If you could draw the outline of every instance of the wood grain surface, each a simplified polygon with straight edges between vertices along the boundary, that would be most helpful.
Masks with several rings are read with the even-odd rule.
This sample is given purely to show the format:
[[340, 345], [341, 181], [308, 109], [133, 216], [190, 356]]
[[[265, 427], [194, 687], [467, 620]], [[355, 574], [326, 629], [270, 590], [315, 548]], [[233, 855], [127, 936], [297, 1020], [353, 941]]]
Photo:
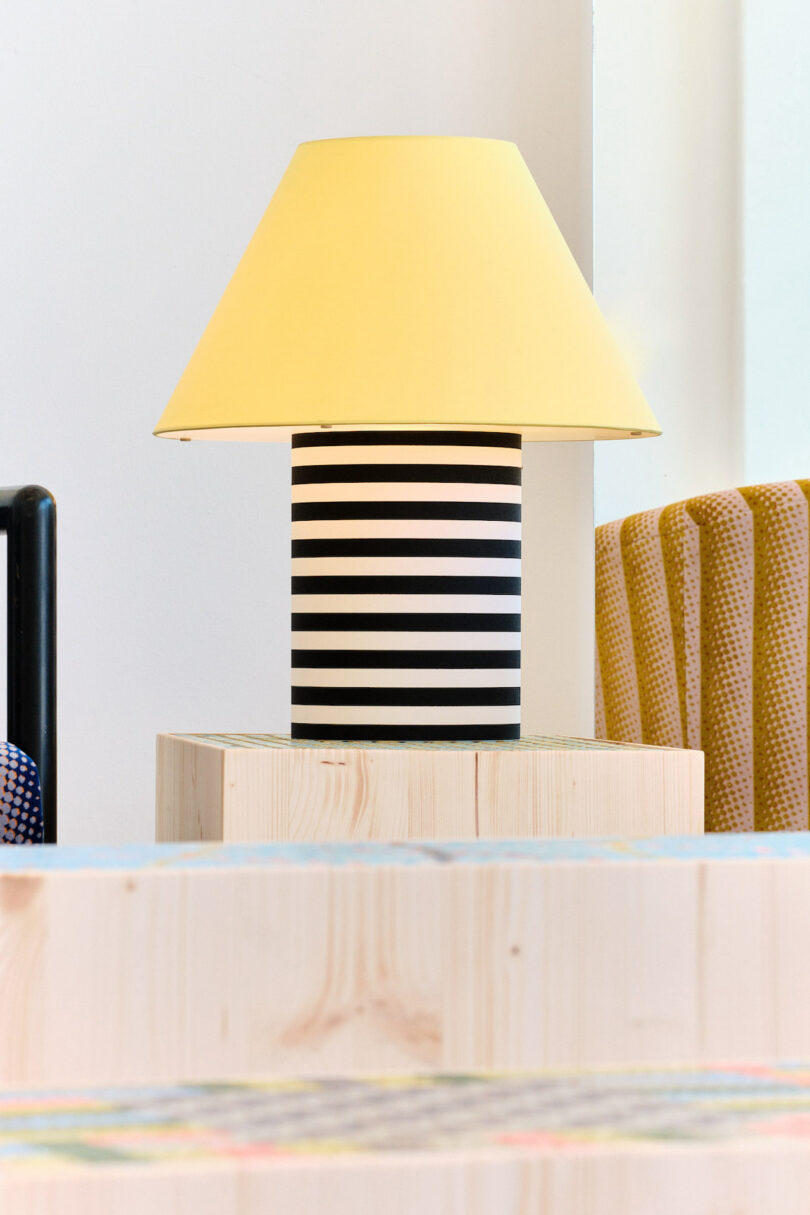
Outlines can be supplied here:
[[238, 735], [214, 743], [213, 736], [159, 735], [157, 750], [156, 839], [161, 840], [289, 841], [508, 838], [534, 836], [641, 835], [703, 831], [703, 756], [699, 752], [661, 748], [579, 744], [579, 740], [544, 740], [541, 745], [443, 748], [240, 745]]
[[315, 849], [293, 864], [297, 846], [269, 846], [266, 863], [258, 845], [248, 863], [236, 849], [196, 846], [206, 863], [184, 863], [182, 849], [153, 847], [150, 861], [127, 864], [125, 851], [79, 850], [80, 866], [40, 861], [0, 876], [0, 1083], [87, 1083], [250, 1075], [567, 1067], [717, 1058], [743, 1060], [810, 1055], [810, 863], [806, 844], [756, 858], [756, 836], [743, 853], [720, 840], [697, 852], [670, 840], [633, 854], [631, 840], [591, 849], [576, 841], [529, 841], [525, 847], [479, 842], [442, 851], [441, 846], [372, 846], [356, 860], [346, 846]]

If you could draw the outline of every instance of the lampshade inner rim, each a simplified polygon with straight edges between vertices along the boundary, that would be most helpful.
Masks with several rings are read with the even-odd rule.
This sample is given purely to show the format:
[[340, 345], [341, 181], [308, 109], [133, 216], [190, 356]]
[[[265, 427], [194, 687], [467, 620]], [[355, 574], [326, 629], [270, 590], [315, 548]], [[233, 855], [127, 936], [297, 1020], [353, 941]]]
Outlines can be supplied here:
[[580, 441], [611, 440], [660, 436], [660, 430], [588, 425], [569, 425], [523, 426], [516, 424], [483, 425], [477, 422], [436, 422], [428, 424], [377, 422], [351, 422], [338, 424], [286, 425], [215, 425], [166, 430], [155, 429], [154, 434], [158, 437], [186, 440], [287, 442], [295, 432], [380, 430], [403, 431], [425, 430], [444, 431], [461, 431], [473, 429], [490, 432], [519, 433], [525, 441]]

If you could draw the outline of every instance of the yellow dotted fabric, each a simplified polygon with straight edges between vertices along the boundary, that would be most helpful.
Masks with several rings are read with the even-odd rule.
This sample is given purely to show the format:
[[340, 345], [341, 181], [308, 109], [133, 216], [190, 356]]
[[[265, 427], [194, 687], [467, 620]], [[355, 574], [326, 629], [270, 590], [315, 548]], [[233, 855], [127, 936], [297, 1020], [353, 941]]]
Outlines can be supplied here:
[[603, 732], [597, 736], [608, 739], [630, 739], [637, 742], [642, 741], [642, 724], [627, 589], [625, 582], [621, 546], [621, 524], [610, 523], [596, 530], [596, 596], [600, 607], [596, 619], [598, 668], [603, 672], [597, 700], [603, 714]]
[[682, 746], [683, 735], [680, 710], [673, 629], [669, 609], [669, 596], [663, 550], [659, 535], [660, 511], [651, 511], [628, 518], [620, 533], [621, 554], [630, 618], [633, 650], [638, 688], [643, 742], [660, 746]]
[[706, 830], [792, 830], [808, 828], [808, 683], [808, 589], [810, 585], [810, 481], [793, 481], [710, 494], [601, 526], [596, 532], [597, 736], [605, 739], [697, 748], [706, 752]]

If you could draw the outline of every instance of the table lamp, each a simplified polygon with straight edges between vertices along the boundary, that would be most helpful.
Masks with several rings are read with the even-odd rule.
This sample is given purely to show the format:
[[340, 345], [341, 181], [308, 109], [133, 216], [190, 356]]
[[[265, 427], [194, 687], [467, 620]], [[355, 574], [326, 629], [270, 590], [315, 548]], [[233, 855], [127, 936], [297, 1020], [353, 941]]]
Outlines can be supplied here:
[[415, 741], [506, 740], [520, 737], [521, 441], [618, 438], [658, 434], [656, 423], [515, 144], [498, 140], [446, 137], [367, 137], [308, 142], [298, 147], [154, 433], [179, 439], [292, 440], [292, 737], [313, 740]]

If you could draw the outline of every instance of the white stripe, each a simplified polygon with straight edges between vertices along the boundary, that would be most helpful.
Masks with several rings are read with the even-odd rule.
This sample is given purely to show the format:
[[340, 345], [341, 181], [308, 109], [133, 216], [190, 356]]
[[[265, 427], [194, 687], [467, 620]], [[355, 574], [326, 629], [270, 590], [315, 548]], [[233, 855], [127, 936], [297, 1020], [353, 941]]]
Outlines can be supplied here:
[[391, 482], [332, 483], [293, 485], [291, 489], [292, 504], [302, 503], [363, 501], [382, 503], [392, 501], [474, 502], [487, 503], [493, 502], [519, 505], [521, 501], [521, 487], [514, 485], [498, 485], [471, 483], [413, 482]]
[[518, 651], [520, 647], [520, 632], [474, 632], [386, 631], [337, 631], [303, 630], [292, 632], [292, 648], [307, 650], [404, 650], [408, 651], [453, 650], [499, 650]]
[[292, 539], [378, 539], [383, 538], [434, 539], [460, 539], [521, 540], [521, 523], [486, 520], [378, 519], [340, 519], [292, 522]]
[[292, 559], [292, 576], [432, 576], [521, 577], [521, 562], [519, 558], [500, 558], [382, 557], [300, 557]]
[[294, 667], [292, 671], [292, 684], [301, 687], [436, 688], [457, 687], [520, 687], [520, 670], [512, 668], [501, 669], [489, 668], [436, 668], [432, 669], [400, 668], [322, 668]]
[[403, 443], [392, 445], [292, 448], [292, 467], [335, 466], [350, 464], [417, 464], [438, 465], [458, 464], [521, 468], [521, 450], [513, 448], [495, 448], [471, 446], [447, 445], [426, 446]]
[[509, 613], [520, 614], [521, 596], [471, 595], [338, 594], [334, 595], [303, 594], [292, 596], [292, 612], [380, 612]]
[[387, 706], [291, 705], [292, 724], [313, 725], [323, 724], [336, 725], [434, 725], [518, 724], [520, 719], [520, 706]]

